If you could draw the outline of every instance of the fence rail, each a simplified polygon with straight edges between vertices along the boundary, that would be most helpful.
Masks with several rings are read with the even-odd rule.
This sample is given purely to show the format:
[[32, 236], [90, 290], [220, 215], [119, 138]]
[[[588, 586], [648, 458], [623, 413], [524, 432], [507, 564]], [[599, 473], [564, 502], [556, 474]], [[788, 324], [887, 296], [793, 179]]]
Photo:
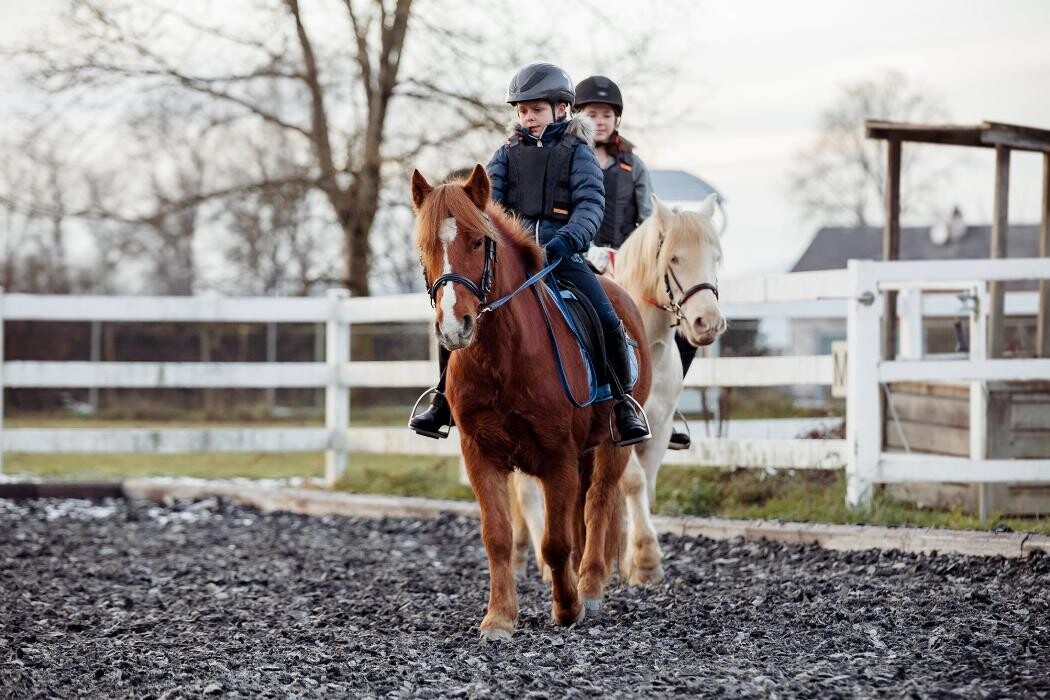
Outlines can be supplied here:
[[[0, 297], [3, 320], [166, 322], [325, 323], [325, 362], [240, 363], [236, 362], [84, 362], [0, 361], [0, 389], [29, 387], [214, 388], [325, 388], [325, 426], [321, 428], [121, 429], [1, 429], [1, 452], [205, 452], [326, 451], [326, 477], [332, 482], [345, 470], [348, 452], [458, 456], [458, 440], [434, 441], [399, 428], [365, 428], [352, 425], [349, 389], [359, 387], [425, 387], [438, 373], [434, 361], [349, 362], [351, 324], [431, 321], [433, 312], [424, 294], [354, 299], [335, 289], [323, 298], [121, 297], [7, 294]], [[980, 302], [970, 317], [972, 339], [984, 338], [988, 310], [986, 284], [990, 281], [1046, 279], [1050, 274], [1046, 259], [883, 263], [853, 260], [847, 270], [795, 273], [722, 282], [722, 308], [729, 318], [848, 318], [848, 433], [845, 440], [695, 439], [691, 450], [667, 453], [666, 463], [806, 469], [847, 469], [848, 501], [855, 506], [869, 501], [873, 484], [913, 480], [1050, 481], [1050, 460], [987, 460], [982, 441], [973, 437], [971, 460], [882, 452], [881, 384], [893, 381], [947, 381], [1026, 380], [1050, 378], [1050, 360], [986, 360], [983, 343], [974, 341], [969, 358], [921, 360], [921, 350], [902, 346], [901, 359], [880, 361], [882, 290], [912, 290], [914, 296], [903, 319], [902, 343], [915, 343], [915, 318], [958, 315], [959, 303], [942, 292], [967, 291]], [[689, 387], [832, 385], [834, 368], [832, 355], [697, 358], [684, 382]], [[1007, 313], [1034, 312], [1031, 294], [1007, 294]], [[971, 392], [971, 419], [975, 435], [984, 420], [983, 391]]]

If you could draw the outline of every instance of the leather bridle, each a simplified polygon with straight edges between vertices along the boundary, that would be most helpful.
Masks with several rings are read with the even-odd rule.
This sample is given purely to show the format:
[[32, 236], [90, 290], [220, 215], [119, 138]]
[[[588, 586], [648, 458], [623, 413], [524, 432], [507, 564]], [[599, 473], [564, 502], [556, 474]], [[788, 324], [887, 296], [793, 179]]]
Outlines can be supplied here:
[[[649, 302], [675, 316], [675, 322], [671, 327], [676, 327], [687, 319], [681, 307], [694, 295], [705, 290], [710, 290], [718, 301], [719, 295], [716, 283], [702, 282], [685, 289], [678, 279], [672, 268], [668, 266], [663, 275], [666, 293], [668, 298], [668, 304], [661, 304], [651, 301]], [[661, 231], [656, 256], [658, 262], [665, 237]], [[672, 279], [681, 294], [680, 298], [676, 299], [671, 286]]]

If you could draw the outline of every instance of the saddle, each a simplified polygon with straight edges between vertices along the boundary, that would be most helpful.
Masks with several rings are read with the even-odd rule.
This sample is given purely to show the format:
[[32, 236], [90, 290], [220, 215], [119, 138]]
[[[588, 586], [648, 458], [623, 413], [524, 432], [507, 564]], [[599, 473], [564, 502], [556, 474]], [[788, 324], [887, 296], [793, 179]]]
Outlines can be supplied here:
[[[576, 342], [577, 349], [589, 374], [589, 400], [582, 405], [610, 400], [613, 392], [609, 385], [604, 335], [597, 313], [588, 298], [576, 288], [563, 281], [556, 281], [549, 275], [543, 287], [572, 332]], [[631, 371], [629, 385], [623, 388], [631, 392], [639, 376], [638, 343], [628, 335], [627, 341], [630, 348]]]

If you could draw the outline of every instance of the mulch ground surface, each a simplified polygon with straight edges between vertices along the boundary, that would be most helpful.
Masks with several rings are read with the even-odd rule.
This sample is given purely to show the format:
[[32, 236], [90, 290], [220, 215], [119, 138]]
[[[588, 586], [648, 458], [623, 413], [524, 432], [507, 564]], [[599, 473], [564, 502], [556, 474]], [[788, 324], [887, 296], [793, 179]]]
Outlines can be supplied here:
[[214, 499], [168, 506], [113, 501], [95, 504], [70, 500], [0, 501], [0, 697], [65, 697], [581, 697], [687, 695], [741, 697], [1050, 697], [1050, 557], [1036, 555], [1024, 560], [870, 552], [844, 553], [782, 544], [663, 537], [667, 579], [657, 588], [628, 588], [615, 583], [608, 592], [602, 618], [565, 629], [549, 623], [550, 592], [534, 575], [520, 585], [520, 623], [512, 643], [481, 644], [477, 631], [487, 597], [487, 567], [476, 520], [447, 516], [432, 520], [364, 519], [267, 514]]

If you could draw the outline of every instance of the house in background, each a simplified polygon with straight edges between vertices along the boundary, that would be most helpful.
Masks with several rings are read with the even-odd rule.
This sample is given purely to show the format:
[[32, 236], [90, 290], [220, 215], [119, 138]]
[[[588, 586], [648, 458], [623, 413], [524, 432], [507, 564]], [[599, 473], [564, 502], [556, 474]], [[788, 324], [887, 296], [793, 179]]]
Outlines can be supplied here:
[[709, 195], [713, 193], [717, 194], [719, 203], [724, 204], [726, 199], [718, 190], [702, 179], [685, 171], [679, 170], [650, 170], [650, 175], [654, 191], [658, 197], [668, 205], [686, 209], [698, 207], [701, 202]]

